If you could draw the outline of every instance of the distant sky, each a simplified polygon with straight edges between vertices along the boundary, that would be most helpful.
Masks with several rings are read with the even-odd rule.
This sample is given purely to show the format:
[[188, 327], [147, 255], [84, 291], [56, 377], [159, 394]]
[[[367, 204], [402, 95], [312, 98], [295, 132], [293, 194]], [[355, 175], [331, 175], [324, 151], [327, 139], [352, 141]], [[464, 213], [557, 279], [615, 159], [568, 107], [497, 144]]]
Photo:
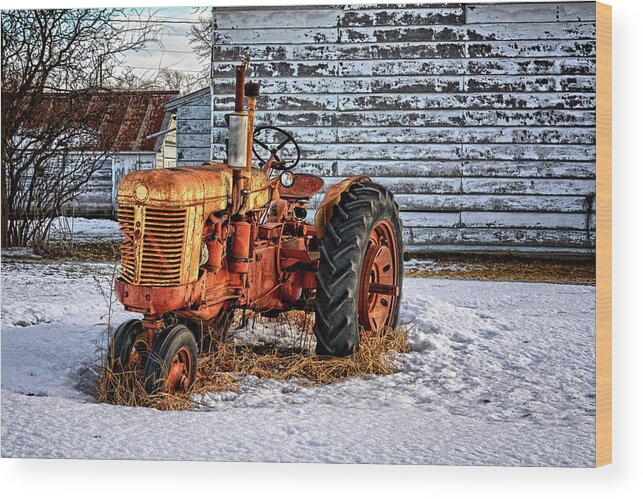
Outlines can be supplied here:
[[[164, 27], [164, 34], [162, 38], [163, 48], [151, 43], [146, 47], [147, 51], [133, 52], [127, 53], [127, 59], [123, 64], [133, 68], [137, 75], [153, 74], [160, 68], [168, 68], [182, 70], [187, 72], [198, 71], [202, 68], [188, 42], [188, 35], [192, 23], [197, 23], [199, 14], [192, 7], [162, 7], [160, 8], [149, 8], [143, 9], [144, 16], [154, 12], [154, 19]], [[202, 12], [205, 7], [200, 7]]]

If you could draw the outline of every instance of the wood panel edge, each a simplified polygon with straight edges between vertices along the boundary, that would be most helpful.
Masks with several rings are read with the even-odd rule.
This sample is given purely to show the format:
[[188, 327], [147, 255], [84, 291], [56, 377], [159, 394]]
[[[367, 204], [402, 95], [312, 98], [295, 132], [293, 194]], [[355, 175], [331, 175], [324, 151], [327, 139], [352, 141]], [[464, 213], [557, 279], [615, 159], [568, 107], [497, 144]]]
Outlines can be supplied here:
[[596, 263], [596, 450], [595, 465], [599, 467], [612, 462], [612, 6], [596, 2], [597, 69], [596, 76], [597, 117], [596, 132], [597, 163], [596, 200], [597, 222]]

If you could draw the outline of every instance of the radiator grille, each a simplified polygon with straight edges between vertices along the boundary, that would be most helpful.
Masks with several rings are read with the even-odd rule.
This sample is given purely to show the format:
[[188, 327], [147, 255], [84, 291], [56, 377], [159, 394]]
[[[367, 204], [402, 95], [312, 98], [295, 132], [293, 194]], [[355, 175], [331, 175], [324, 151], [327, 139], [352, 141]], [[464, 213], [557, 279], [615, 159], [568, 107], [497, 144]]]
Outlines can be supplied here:
[[[125, 281], [136, 284], [153, 285], [174, 285], [181, 284], [184, 236], [186, 227], [186, 209], [155, 209], [147, 207], [138, 209], [145, 210], [138, 217], [134, 206], [120, 206], [118, 213], [120, 229], [125, 238], [121, 250], [121, 276]], [[142, 241], [135, 236], [137, 219], [141, 222]]]

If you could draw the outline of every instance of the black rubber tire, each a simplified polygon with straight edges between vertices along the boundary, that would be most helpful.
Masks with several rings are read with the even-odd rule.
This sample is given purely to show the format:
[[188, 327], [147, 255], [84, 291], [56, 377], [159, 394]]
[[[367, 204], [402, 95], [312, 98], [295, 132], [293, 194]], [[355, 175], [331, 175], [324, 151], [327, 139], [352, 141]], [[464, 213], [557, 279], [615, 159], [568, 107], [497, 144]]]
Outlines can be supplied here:
[[150, 394], [164, 391], [165, 385], [165, 380], [169, 370], [172, 360], [177, 352], [184, 347], [188, 348], [192, 361], [192, 366], [191, 375], [189, 381], [189, 387], [193, 384], [196, 376], [197, 368], [197, 359], [198, 353], [196, 340], [194, 335], [185, 325], [179, 324], [167, 328], [161, 331], [155, 340], [153, 348], [148, 357], [145, 368], [143, 378], [145, 385], [145, 390]]
[[109, 365], [114, 373], [121, 373], [128, 370], [128, 363], [136, 338], [142, 332], [142, 322], [138, 319], [131, 319], [121, 324], [117, 329], [109, 349]]
[[[402, 289], [403, 260], [402, 224], [399, 218], [399, 209], [390, 191], [376, 183], [369, 182], [353, 185], [341, 195], [340, 202], [333, 207], [332, 216], [325, 228], [325, 235], [320, 250], [320, 266], [316, 276], [317, 286], [315, 304], [316, 317], [314, 331], [317, 341], [316, 354], [322, 356], [350, 356], [359, 348], [360, 334], [358, 310], [359, 276], [369, 237], [374, 227], [382, 220], [387, 220], [392, 227], [397, 244], [398, 264], [398, 287]], [[396, 327], [398, 318], [401, 296], [401, 291], [394, 306], [391, 327]]]

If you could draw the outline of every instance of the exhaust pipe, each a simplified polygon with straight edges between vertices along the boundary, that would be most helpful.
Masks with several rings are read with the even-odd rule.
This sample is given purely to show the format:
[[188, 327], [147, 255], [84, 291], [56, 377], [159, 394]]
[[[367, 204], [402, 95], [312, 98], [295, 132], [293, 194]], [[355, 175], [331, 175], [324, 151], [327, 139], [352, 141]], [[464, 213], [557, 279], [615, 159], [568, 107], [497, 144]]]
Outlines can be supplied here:
[[241, 65], [236, 67], [235, 98], [235, 111], [227, 116], [228, 120], [228, 165], [232, 168], [246, 168], [247, 163], [248, 137], [248, 113], [244, 111], [244, 97], [245, 75], [250, 60], [246, 57]]

